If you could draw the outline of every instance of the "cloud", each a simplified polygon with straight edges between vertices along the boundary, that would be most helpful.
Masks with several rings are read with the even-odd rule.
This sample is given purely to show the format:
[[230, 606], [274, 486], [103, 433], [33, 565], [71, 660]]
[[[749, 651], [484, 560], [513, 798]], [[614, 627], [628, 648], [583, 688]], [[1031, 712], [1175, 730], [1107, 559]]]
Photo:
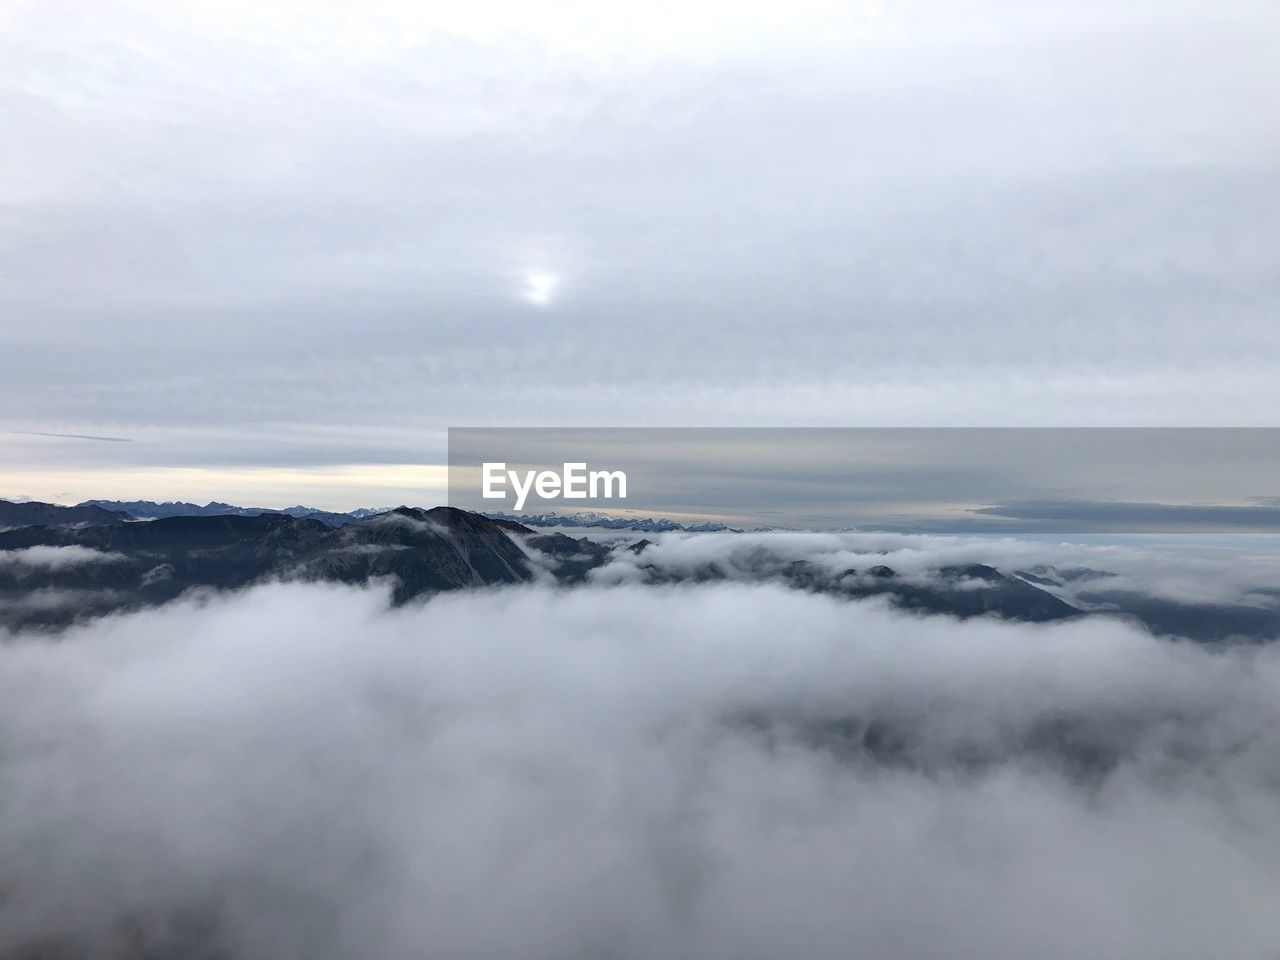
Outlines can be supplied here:
[[1267, 957], [1280, 941], [1275, 861], [1280, 852], [1279, 647], [1206, 650], [1107, 620], [1036, 626], [904, 616], [877, 602], [850, 602], [757, 584], [691, 588], [513, 589], [455, 594], [389, 613], [384, 592], [284, 584], [107, 620], [68, 632], [58, 643], [16, 639], [0, 648], [0, 953], [32, 941], [90, 943], [93, 955], [392, 958], [429, 952], [439, 958], [663, 957], [897, 957], [999, 960], [1030, 956], [1158, 958]]
[[[421, 518], [397, 512], [393, 510], [372, 517], [365, 521], [365, 525], [390, 530], [399, 530], [411, 534], [439, 536], [448, 539], [452, 536], [447, 527], [429, 518]], [[355, 535], [355, 529], [348, 531], [348, 535]]]
[[49, 546], [41, 545], [17, 549], [0, 551], [0, 569], [26, 568], [35, 571], [60, 571], [88, 564], [106, 564], [123, 562], [129, 559], [122, 554], [94, 549], [78, 545], [60, 546]]
[[65, 439], [72, 439], [121, 443], [133, 442], [131, 438], [69, 433], [54, 433], [18, 430], [13, 432], [19, 435]]
[[55, 587], [51, 586], [27, 590], [14, 594], [0, 596], [0, 612], [5, 622], [20, 621], [26, 617], [45, 618], [52, 614], [74, 616], [105, 615], [129, 600], [128, 592], [108, 589], [86, 589]]
[[[1226, 604], [1244, 601], [1257, 591], [1272, 589], [1280, 582], [1280, 552], [1267, 536], [1159, 538], [1137, 535], [1101, 545], [1066, 540], [998, 538], [889, 533], [846, 533], [782, 532], [726, 534], [677, 532], [647, 535], [652, 544], [640, 553], [616, 549], [607, 565], [592, 574], [598, 583], [636, 582], [648, 579], [647, 567], [672, 578], [690, 578], [711, 570], [717, 577], [749, 583], [780, 574], [790, 563], [807, 563], [831, 578], [838, 578], [851, 568], [863, 571], [882, 564], [893, 569], [906, 583], [927, 584], [936, 579], [938, 569], [986, 563], [1009, 575], [1036, 567], [1107, 574], [1106, 587], [1184, 603]], [[1087, 577], [1068, 578], [1052, 590], [1070, 601], [1099, 585], [1097, 580]]]
[[1079, 500], [1032, 500], [1004, 503], [972, 510], [976, 514], [1031, 522], [1031, 529], [1074, 531], [1094, 530], [1151, 531], [1186, 531], [1200, 529], [1211, 532], [1272, 532], [1280, 529], [1280, 505], [1267, 502], [1276, 498], [1256, 497], [1257, 503], [1242, 505], [1220, 504], [1191, 504]]

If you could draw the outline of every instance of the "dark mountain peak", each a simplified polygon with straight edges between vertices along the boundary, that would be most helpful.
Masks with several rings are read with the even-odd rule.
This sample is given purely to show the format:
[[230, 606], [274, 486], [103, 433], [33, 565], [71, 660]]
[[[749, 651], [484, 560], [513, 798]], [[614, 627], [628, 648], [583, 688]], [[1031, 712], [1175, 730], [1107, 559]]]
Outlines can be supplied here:
[[525, 582], [534, 576], [527, 555], [502, 526], [479, 515], [448, 507], [425, 510], [404, 505], [351, 523], [315, 544], [292, 572], [308, 578], [363, 583], [375, 578], [392, 578], [396, 584], [393, 597], [398, 604], [429, 593], [456, 588]]
[[449, 537], [450, 533], [447, 525], [431, 517], [426, 510], [402, 506], [344, 526], [335, 541], [342, 543], [397, 543], [411, 545], [416, 543], [433, 541]]
[[446, 529], [455, 526], [472, 526], [476, 519], [483, 520], [486, 527], [493, 525], [494, 521], [458, 508], [444, 506], [431, 508], [414, 507], [402, 505], [371, 516], [356, 522], [366, 524], [398, 518], [435, 524]]
[[115, 523], [133, 519], [129, 514], [110, 511], [91, 504], [83, 504], [69, 507], [63, 505], [33, 501], [19, 502], [0, 500], [0, 528], [9, 528], [39, 525], [46, 526], [81, 523]]
[[464, 521], [469, 523], [478, 521], [487, 526], [491, 521], [479, 514], [449, 506], [438, 506], [425, 510], [418, 511], [438, 521], [447, 520], [451, 522], [456, 521]]
[[[511, 525], [503, 525], [494, 520], [480, 514], [448, 506], [441, 506], [415, 512], [428, 521], [438, 525], [453, 534], [492, 536], [497, 535], [505, 536], [507, 532], [512, 530]], [[521, 530], [533, 531], [522, 527]]]
[[886, 579], [896, 578], [898, 575], [894, 569], [882, 564], [870, 567], [867, 571], [868, 575], [875, 578]]
[[532, 535], [536, 532], [533, 529], [515, 521], [503, 519], [493, 519], [492, 522], [500, 528], [509, 532], [525, 535]]
[[969, 564], [967, 565], [951, 565], [940, 568], [938, 572], [945, 577], [975, 579], [993, 582], [1005, 581], [1006, 577], [993, 567], [983, 564]]
[[372, 520], [388, 517], [393, 515], [412, 518], [411, 519], [423, 520], [427, 519], [427, 509], [412, 507], [405, 505], [400, 506], [390, 509], [367, 519]]

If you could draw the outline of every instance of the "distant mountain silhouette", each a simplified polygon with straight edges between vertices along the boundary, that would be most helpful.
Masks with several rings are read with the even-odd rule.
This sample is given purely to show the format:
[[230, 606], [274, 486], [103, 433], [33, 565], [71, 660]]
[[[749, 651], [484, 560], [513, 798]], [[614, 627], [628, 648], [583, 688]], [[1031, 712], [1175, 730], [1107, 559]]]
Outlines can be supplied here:
[[509, 520], [531, 527], [573, 527], [653, 533], [672, 532], [743, 532], [716, 521], [698, 521], [684, 522], [661, 517], [622, 517], [598, 513], [570, 513], [512, 514], [500, 512], [488, 512], [483, 515], [492, 519]]
[[[388, 511], [392, 508], [360, 508], [347, 512], [335, 512], [299, 505], [282, 508], [246, 507], [215, 501], [203, 505], [179, 501], [160, 502], [143, 500], [126, 501], [96, 499], [84, 501], [78, 505], [127, 514], [140, 521], [182, 516], [256, 516], [268, 513], [286, 514], [298, 518], [318, 519], [330, 526], [338, 527]], [[519, 515], [493, 512], [481, 514], [491, 519], [512, 521], [527, 527], [587, 527], [601, 529], [650, 533], [673, 532], [742, 532], [715, 521], [677, 521], [661, 517], [619, 517], [597, 513], [548, 513]]]
[[[117, 523], [122, 517], [122, 512], [110, 511], [91, 504], [68, 506], [33, 501], [19, 502], [0, 500], [0, 529], [36, 525], [48, 525], [78, 523]], [[127, 511], [123, 513], [125, 519], [130, 516]]]
[[[389, 582], [395, 604], [443, 591], [544, 581], [573, 586], [616, 557], [627, 557], [643, 581], [654, 585], [725, 580], [784, 583], [789, 587], [851, 598], [884, 597], [905, 611], [963, 617], [989, 615], [1037, 623], [1098, 614], [1132, 617], [1154, 630], [1214, 642], [1235, 638], [1270, 640], [1280, 636], [1280, 596], [1259, 594], [1249, 604], [1182, 604], [1132, 591], [1108, 590], [1107, 571], [1037, 567], [1007, 575], [988, 565], [945, 566], [910, 578], [881, 563], [833, 572], [821, 563], [776, 557], [764, 542], [736, 560], [731, 572], [715, 562], [676, 573], [652, 559], [652, 541], [607, 544], [447, 507], [425, 510], [403, 506], [334, 525], [312, 514], [270, 511], [169, 516], [144, 522], [89, 502], [75, 507], [0, 501], [0, 515], [7, 529], [0, 531], [0, 627], [59, 627], [88, 617], [164, 603], [194, 590], [228, 590], [273, 580], [300, 580], [356, 584]], [[1089, 590], [1075, 594], [1087, 609], [1081, 610], [1054, 593], [1066, 584], [1089, 583]], [[214, 503], [198, 510], [223, 509], [229, 505]], [[178, 510], [194, 505], [166, 504]]]
[[363, 509], [349, 513], [337, 513], [299, 505], [279, 509], [252, 507], [243, 507], [221, 502], [213, 501], [203, 505], [187, 502], [89, 500], [77, 505], [81, 507], [94, 507], [113, 512], [127, 514], [135, 519], [146, 520], [191, 516], [257, 516], [270, 513], [283, 514], [298, 518], [309, 518], [319, 520], [330, 526], [340, 526], [382, 511]]

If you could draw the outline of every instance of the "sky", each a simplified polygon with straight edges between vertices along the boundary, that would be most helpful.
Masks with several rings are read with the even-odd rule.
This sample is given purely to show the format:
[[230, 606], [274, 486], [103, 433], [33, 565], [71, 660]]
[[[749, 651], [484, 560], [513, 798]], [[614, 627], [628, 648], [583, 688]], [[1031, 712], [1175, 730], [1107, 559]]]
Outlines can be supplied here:
[[471, 510], [534, 514], [576, 512], [705, 519], [744, 528], [839, 529], [860, 528], [941, 533], [1274, 533], [1280, 529], [1280, 430], [1263, 428], [781, 428], [462, 428], [449, 430], [448, 505]]
[[1280, 232], [1280, 9], [1271, 1], [965, 2], [463, 3], [31, 2], [0, 0], [0, 394], [0, 496], [72, 501], [91, 497], [216, 500], [333, 508], [444, 501], [445, 428], [452, 426], [1275, 425]]

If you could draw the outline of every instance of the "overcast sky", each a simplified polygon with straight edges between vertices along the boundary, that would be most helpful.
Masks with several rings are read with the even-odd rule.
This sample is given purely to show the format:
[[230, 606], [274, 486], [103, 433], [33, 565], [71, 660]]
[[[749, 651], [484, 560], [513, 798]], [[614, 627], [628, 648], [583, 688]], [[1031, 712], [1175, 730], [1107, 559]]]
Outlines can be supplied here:
[[213, 498], [337, 506], [442, 500], [445, 426], [465, 425], [1275, 424], [1280, 346], [1280, 8], [1271, 0], [804, 2], [500, 3], [87, 2], [0, 2], [0, 496]]

